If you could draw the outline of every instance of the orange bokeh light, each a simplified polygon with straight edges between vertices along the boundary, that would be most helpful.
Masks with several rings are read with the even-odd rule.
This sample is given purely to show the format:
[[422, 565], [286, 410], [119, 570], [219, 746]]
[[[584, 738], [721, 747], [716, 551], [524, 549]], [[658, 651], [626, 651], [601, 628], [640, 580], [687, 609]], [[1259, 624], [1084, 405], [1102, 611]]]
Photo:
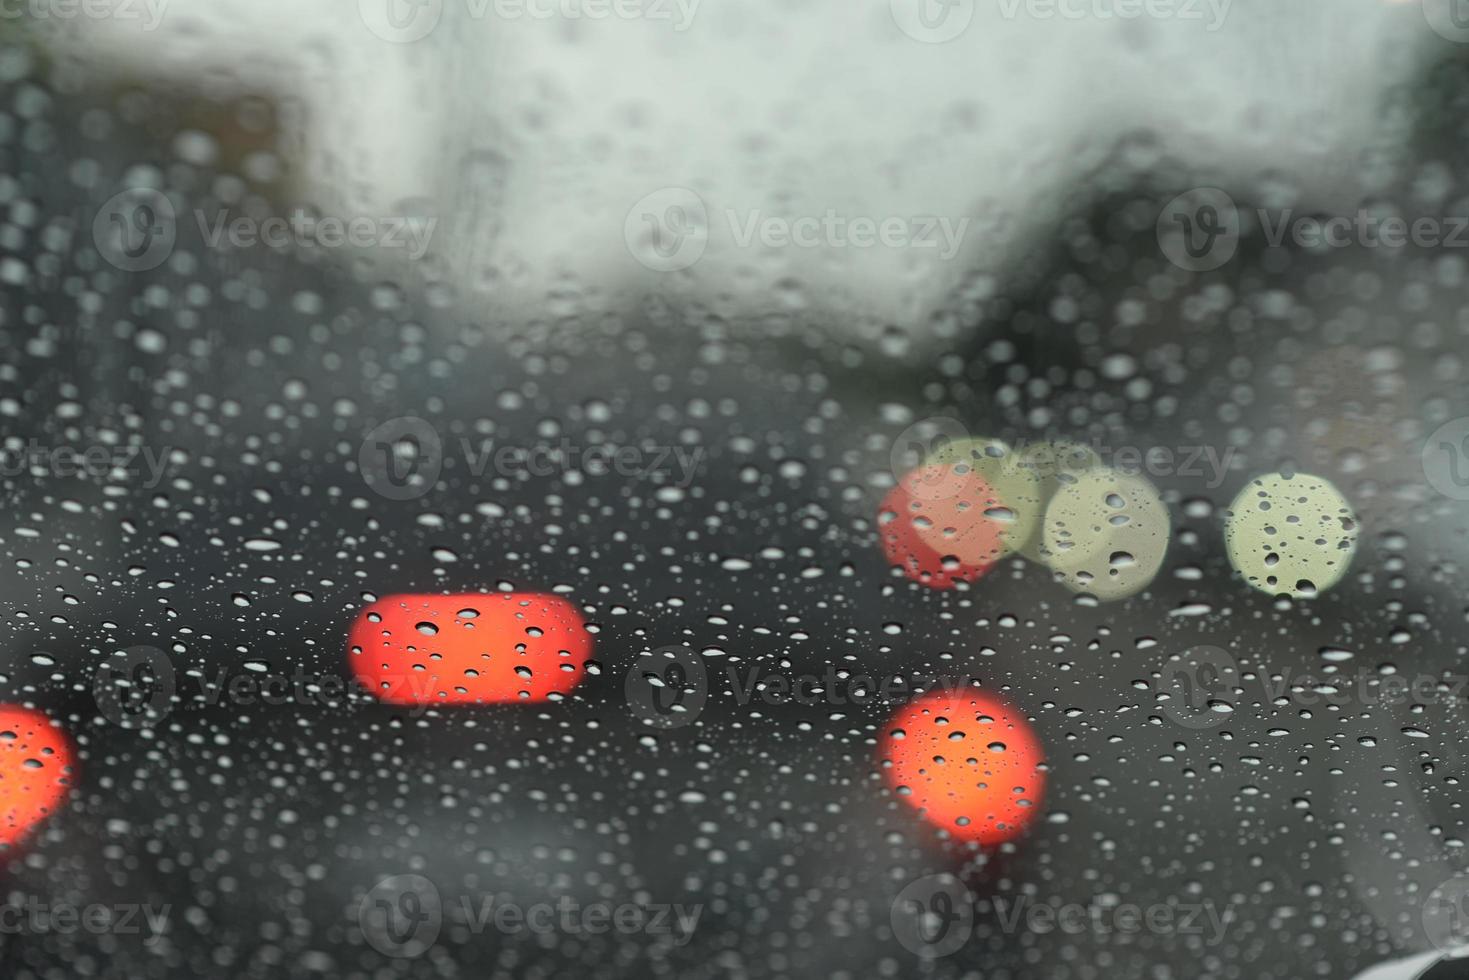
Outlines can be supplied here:
[[68, 734], [41, 711], [14, 705], [0, 705], [0, 848], [8, 850], [22, 840], [33, 828], [52, 814], [74, 785], [75, 759], [73, 744]]
[[1019, 837], [1040, 814], [1045, 786], [1044, 749], [1032, 725], [1011, 705], [991, 694], [968, 687], [957, 691], [934, 691], [905, 706], [886, 723], [878, 759], [890, 787], [926, 819], [962, 840], [992, 846]]
[[526, 593], [468, 593], [452, 595], [407, 594], [386, 596], [361, 611], [349, 634], [349, 660], [355, 677], [386, 703], [412, 705], [447, 704], [486, 704], [545, 700], [571, 691], [583, 678], [594, 643], [578, 610], [567, 600], [551, 595]]

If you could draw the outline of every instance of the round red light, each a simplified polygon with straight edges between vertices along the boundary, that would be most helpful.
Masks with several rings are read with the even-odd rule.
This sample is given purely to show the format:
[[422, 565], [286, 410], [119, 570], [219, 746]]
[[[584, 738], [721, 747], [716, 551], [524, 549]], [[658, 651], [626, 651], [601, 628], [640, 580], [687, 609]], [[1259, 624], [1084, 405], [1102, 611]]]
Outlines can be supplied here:
[[1015, 708], [994, 695], [968, 688], [957, 691], [933, 691], [898, 711], [886, 725], [880, 748], [880, 764], [891, 788], [926, 819], [960, 839], [990, 846], [1019, 837], [1040, 814], [1045, 785], [1044, 750], [1032, 726]]

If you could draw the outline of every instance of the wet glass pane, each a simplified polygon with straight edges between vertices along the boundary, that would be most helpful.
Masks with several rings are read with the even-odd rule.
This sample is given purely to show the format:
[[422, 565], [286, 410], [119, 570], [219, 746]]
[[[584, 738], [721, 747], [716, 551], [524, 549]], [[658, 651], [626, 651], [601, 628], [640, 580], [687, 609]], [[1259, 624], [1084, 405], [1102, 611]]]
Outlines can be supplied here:
[[732, 3], [716, 0], [15, 0], [0, 9], [0, 977], [52, 978], [1058, 978], [1445, 978], [1462, 974], [1469, 929], [1464, 782], [1469, 776], [1469, 5], [1459, 0], [889, 0]]

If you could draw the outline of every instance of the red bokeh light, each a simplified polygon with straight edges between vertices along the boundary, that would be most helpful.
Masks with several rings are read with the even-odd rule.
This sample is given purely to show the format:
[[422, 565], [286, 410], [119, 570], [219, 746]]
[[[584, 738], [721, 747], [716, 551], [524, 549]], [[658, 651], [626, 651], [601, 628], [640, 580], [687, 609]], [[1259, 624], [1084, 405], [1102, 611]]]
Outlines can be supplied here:
[[551, 595], [527, 593], [469, 593], [452, 595], [407, 594], [386, 596], [361, 611], [349, 634], [349, 658], [354, 675], [383, 701], [392, 704], [483, 704], [545, 700], [569, 692], [582, 680], [594, 643], [578, 610], [567, 600]]
[[71, 738], [43, 712], [15, 705], [0, 705], [0, 846], [7, 850], [15, 846], [37, 825], [51, 815], [74, 786], [75, 754]]
[[885, 496], [878, 510], [878, 526], [884, 552], [890, 564], [900, 568], [911, 580], [936, 589], [951, 589], [957, 581], [977, 581], [1005, 554], [1004, 525], [991, 514], [1004, 508], [991, 485], [973, 470], [961, 472], [946, 464], [929, 464], [911, 471]]
[[1044, 750], [1031, 724], [1012, 706], [996, 696], [970, 688], [953, 691], [934, 691], [905, 706], [886, 723], [880, 747], [880, 764], [890, 787], [922, 816], [959, 839], [990, 846], [1017, 838], [1040, 815], [1045, 785]]

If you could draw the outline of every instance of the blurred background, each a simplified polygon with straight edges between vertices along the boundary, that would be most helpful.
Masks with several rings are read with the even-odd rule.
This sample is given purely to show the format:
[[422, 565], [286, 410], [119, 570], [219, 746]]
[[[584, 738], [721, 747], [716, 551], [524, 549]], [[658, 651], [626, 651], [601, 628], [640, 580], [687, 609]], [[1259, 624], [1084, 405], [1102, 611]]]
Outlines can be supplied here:
[[[230, 0], [27, 0], [0, 9], [0, 426], [2, 702], [44, 713], [73, 753], [64, 794], [32, 820], [11, 788], [0, 949], [8, 977], [236, 977], [1339, 977], [1469, 940], [1463, 809], [1468, 415], [1469, 9], [1445, 3], [1066, 0], [729, 3], [718, 0], [369, 0], [300, 6]], [[362, 609], [383, 595], [513, 592], [561, 595], [593, 634], [591, 661], [564, 697], [450, 707], [319, 691], [354, 676], [346, 635]], [[971, 681], [1014, 706], [1045, 750], [1044, 789], [1022, 834], [983, 845], [915, 810], [884, 767], [899, 699], [854, 697], [851, 676]], [[882, 530], [914, 469], [967, 438], [1003, 442], [993, 501], [894, 543]], [[625, 929], [474, 922], [485, 902], [520, 909], [561, 902], [650, 913]], [[681, 647], [703, 697], [674, 724], [641, 710], [648, 664]], [[1308, 525], [1301, 553], [1259, 547], [1260, 486], [1288, 523]], [[1056, 442], [1090, 447], [1083, 472], [1016, 477]], [[7, 912], [36, 907], [117, 910], [96, 930]], [[758, 693], [750, 678], [821, 679], [821, 699]], [[997, 551], [964, 558], [965, 536], [983, 518], [1005, 529]], [[290, 680], [285, 699], [220, 689], [231, 678]], [[32, 757], [0, 757], [0, 789], [36, 769]], [[1035, 910], [1081, 909], [1063, 926]]]

